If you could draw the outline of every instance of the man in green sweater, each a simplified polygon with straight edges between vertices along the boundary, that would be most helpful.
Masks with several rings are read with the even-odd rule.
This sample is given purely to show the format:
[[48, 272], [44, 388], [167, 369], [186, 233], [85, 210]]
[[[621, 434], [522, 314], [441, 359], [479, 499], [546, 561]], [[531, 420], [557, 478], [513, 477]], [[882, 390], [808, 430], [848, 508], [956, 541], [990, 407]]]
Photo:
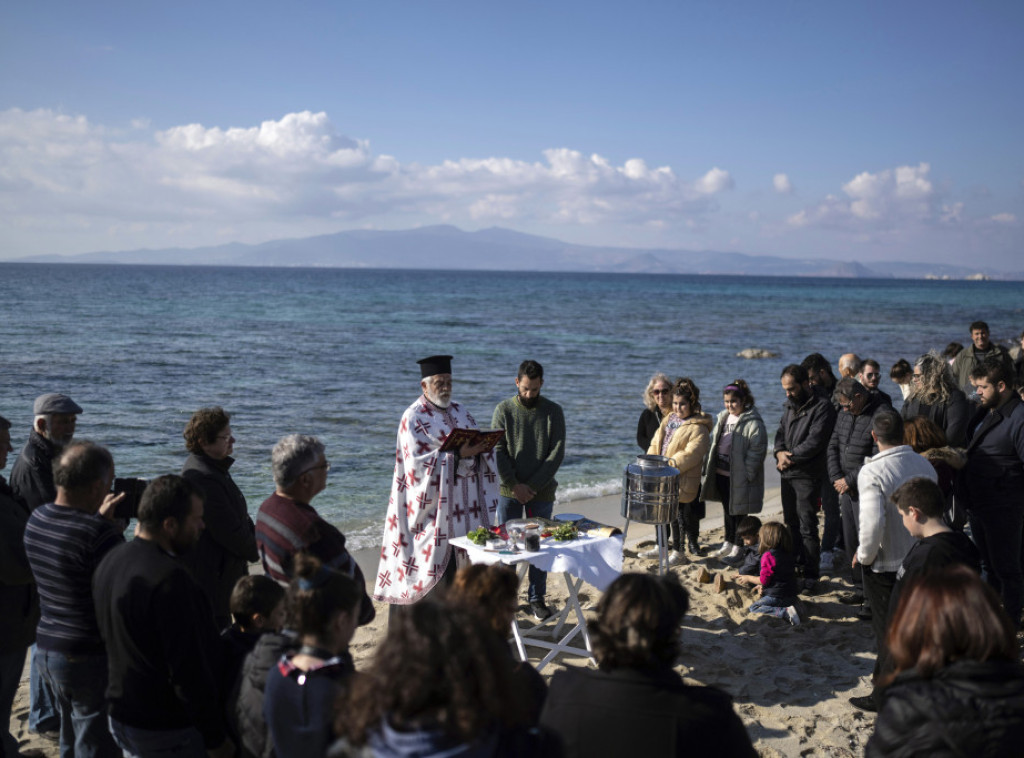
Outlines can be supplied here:
[[[562, 408], [557, 404], [541, 396], [544, 369], [535, 360], [525, 360], [519, 367], [516, 381], [517, 395], [498, 404], [493, 414], [492, 427], [504, 429], [506, 434], [494, 449], [500, 478], [500, 495], [496, 517], [499, 525], [523, 516], [524, 508], [528, 518], [551, 518], [557, 484], [555, 475], [564, 457], [565, 426]], [[531, 565], [529, 571], [529, 601], [533, 615], [540, 621], [552, 615], [545, 602], [547, 573]]]

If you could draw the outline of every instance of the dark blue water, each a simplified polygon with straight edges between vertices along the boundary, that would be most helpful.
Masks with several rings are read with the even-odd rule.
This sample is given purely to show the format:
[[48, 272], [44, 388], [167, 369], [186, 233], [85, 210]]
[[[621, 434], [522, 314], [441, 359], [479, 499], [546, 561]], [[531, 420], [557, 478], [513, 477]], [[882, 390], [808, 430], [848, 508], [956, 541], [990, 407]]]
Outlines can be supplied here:
[[[770, 429], [777, 421], [783, 396], [777, 379], [782, 366], [817, 350], [833, 360], [846, 350], [875, 358], [883, 365], [883, 389], [900, 396], [887, 377], [890, 364], [955, 340], [968, 343], [967, 324], [980, 317], [990, 322], [994, 338], [1010, 338], [1024, 328], [1024, 283], [798, 279], [637, 275], [0, 264], [0, 290], [4, 317], [0, 323], [0, 413], [13, 421], [12, 439], [19, 448], [31, 425], [31, 400], [47, 391], [67, 392], [85, 409], [77, 433], [110, 446], [121, 475], [151, 476], [178, 471], [186, 455], [180, 433], [194, 408], [219, 403], [233, 415], [237, 461], [233, 472], [254, 511], [273, 488], [268, 453], [277, 439], [290, 432], [312, 433], [324, 439], [332, 466], [328, 489], [314, 502], [361, 547], [376, 544], [388, 496], [398, 418], [419, 393], [416, 359], [436, 353], [454, 354], [455, 396], [486, 426], [496, 403], [514, 393], [515, 367], [527, 356], [546, 366], [544, 393], [564, 406], [568, 428], [567, 457], [559, 476], [561, 501], [616, 491], [624, 466], [632, 459], [641, 392], [653, 371], [692, 376], [703, 390], [705, 410], [716, 412], [721, 408], [720, 387], [739, 376], [749, 381]], [[745, 362], [734, 354], [751, 346], [779, 351], [778, 359]]]

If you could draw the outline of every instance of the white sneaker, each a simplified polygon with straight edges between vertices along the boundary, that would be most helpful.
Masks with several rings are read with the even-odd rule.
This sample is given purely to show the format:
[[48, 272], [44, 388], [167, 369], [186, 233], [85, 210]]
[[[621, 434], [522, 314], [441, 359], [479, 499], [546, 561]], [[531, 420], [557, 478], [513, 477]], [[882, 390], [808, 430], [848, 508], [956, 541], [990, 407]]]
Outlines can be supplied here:
[[819, 567], [819, 573], [830, 573], [833, 571], [835, 564], [835, 554], [831, 551], [823, 551], [820, 556]]
[[710, 557], [722, 557], [729, 554], [736, 546], [731, 543], [727, 542], [723, 542], [722, 546], [717, 550], [710, 554]]
[[667, 562], [669, 566], [673, 566], [682, 564], [687, 562], [685, 556], [678, 551], [674, 550], [669, 552]]
[[638, 557], [643, 558], [657, 558], [659, 555], [659, 549], [657, 545], [655, 547], [642, 551], [638, 553]]
[[785, 610], [785, 616], [788, 621], [794, 626], [800, 625], [800, 619], [795, 606], [788, 606]]
[[741, 555], [742, 551], [741, 547], [737, 545], [733, 545], [728, 553], [720, 557], [723, 558], [735, 558]]

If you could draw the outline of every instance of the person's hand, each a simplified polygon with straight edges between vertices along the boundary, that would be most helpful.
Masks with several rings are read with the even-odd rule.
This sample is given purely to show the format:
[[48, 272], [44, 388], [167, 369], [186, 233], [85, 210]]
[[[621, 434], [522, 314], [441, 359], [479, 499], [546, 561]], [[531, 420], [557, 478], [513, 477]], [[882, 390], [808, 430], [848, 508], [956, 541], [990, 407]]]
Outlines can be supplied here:
[[524, 504], [532, 500], [536, 493], [532, 488], [525, 484], [520, 483], [513, 486], [513, 495], [519, 503]]
[[756, 589], [756, 595], [759, 597], [763, 596], [764, 586], [760, 584], [759, 583]]
[[787, 451], [782, 451], [777, 453], [776, 452], [777, 468], [779, 471], [783, 471], [789, 468], [792, 464], [792, 455]]
[[848, 492], [850, 488], [845, 478], [839, 478], [833, 482], [834, 488], [838, 494], [844, 494]]
[[123, 492], [118, 494], [108, 494], [100, 506], [99, 510], [99, 514], [103, 517], [109, 520], [114, 520], [117, 507], [125, 500], [127, 493]]
[[460, 458], [471, 458], [483, 452], [487, 446], [487, 442], [481, 442], [475, 445], [465, 444], [460, 448], [459, 453]]
[[235, 751], [235, 746], [229, 738], [225, 738], [221, 745], [213, 749], [207, 749], [207, 755], [211, 758], [233, 758]]
[[851, 568], [855, 568], [858, 564], [859, 563], [855, 552], [854, 554], [851, 563]]

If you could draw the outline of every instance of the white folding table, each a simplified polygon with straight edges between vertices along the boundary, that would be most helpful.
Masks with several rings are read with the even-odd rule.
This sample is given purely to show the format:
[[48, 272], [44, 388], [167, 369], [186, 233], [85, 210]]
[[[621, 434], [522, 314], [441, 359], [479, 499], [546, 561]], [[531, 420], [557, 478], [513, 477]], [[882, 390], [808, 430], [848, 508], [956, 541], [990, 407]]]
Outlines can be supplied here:
[[[528, 566], [532, 565], [550, 573], [561, 573], [566, 584], [568, 599], [562, 610], [548, 619], [529, 629], [522, 630], [514, 617], [512, 624], [512, 633], [521, 660], [528, 660], [525, 645], [539, 647], [548, 651], [535, 667], [540, 671], [560, 653], [593, 659], [591, 645], [584, 614], [580, 605], [578, 592], [584, 581], [602, 591], [621, 574], [623, 536], [616, 535], [611, 537], [595, 537], [583, 536], [568, 542], [559, 542], [549, 539], [542, 542], [540, 550], [535, 552], [520, 551], [516, 553], [495, 552], [476, 545], [464, 536], [450, 540], [450, 544], [466, 551], [471, 562], [489, 564], [502, 563], [515, 566], [520, 580], [525, 576]], [[576, 623], [562, 635], [562, 631], [568, 621], [570, 612], [575, 613]], [[582, 636], [586, 651], [570, 644], [578, 636]], [[538, 639], [537, 635], [548, 632], [550, 640]]]

